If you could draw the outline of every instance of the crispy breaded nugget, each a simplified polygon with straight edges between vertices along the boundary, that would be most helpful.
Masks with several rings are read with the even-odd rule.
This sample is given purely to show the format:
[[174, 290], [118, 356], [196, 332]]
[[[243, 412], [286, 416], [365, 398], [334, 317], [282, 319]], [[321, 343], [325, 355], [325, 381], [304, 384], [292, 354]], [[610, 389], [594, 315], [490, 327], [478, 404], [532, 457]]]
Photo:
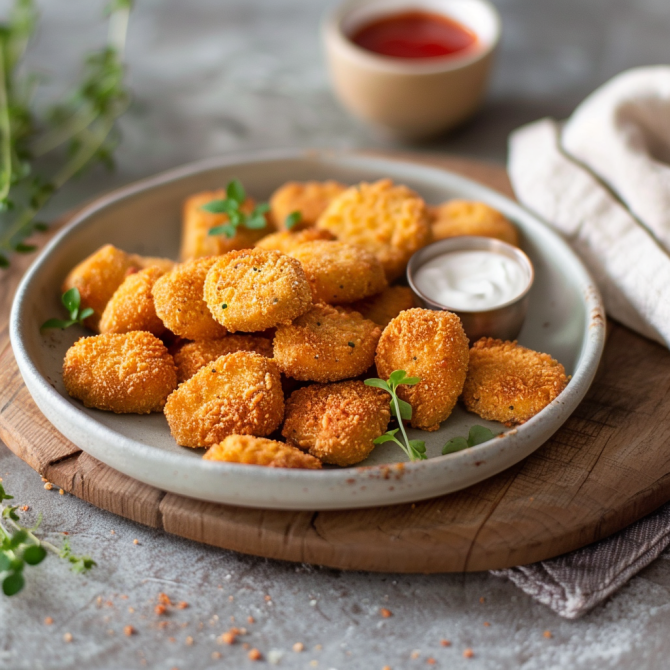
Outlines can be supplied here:
[[499, 421], [507, 425], [522, 424], [542, 410], [564, 390], [568, 382], [564, 367], [549, 355], [537, 352], [518, 345], [515, 341], [503, 341], [490, 338], [482, 338], [475, 343], [470, 351], [470, 364], [463, 392], [463, 399], [467, 409], [485, 419]]
[[277, 330], [273, 343], [275, 359], [283, 373], [298, 380], [323, 382], [336, 381], [356, 376], [366, 371], [373, 364], [375, 348], [381, 333], [379, 327], [356, 312], [349, 313], [341, 308], [319, 303], [308, 312], [295, 320], [292, 324], [280, 326]]
[[253, 352], [239, 351], [218, 358], [201, 369], [169, 396], [164, 410], [172, 434], [179, 445], [190, 447], [205, 447], [218, 443], [231, 434], [244, 434], [262, 436], [270, 435], [282, 422], [284, 410], [284, 399], [279, 371], [273, 360]]
[[300, 245], [289, 253], [301, 263], [312, 289], [314, 301], [321, 301], [331, 304], [349, 303], [380, 292], [387, 284], [383, 268], [376, 256], [364, 248], [336, 241], [314, 241]]
[[120, 413], [132, 413], [143, 414], [161, 411], [169, 395], [177, 386], [176, 365], [162, 342], [150, 333], [137, 331], [123, 334], [110, 333], [81, 338], [67, 351], [63, 366], [63, 382], [70, 396], [82, 400], [85, 406]]
[[167, 259], [149, 259], [133, 254], [128, 254], [112, 245], [108, 244], [89, 256], [72, 269], [65, 279], [61, 289], [63, 293], [70, 289], [75, 287], [79, 290], [82, 307], [91, 307], [95, 313], [85, 321], [86, 325], [94, 331], [98, 331], [99, 321], [107, 304], [128, 274], [147, 266], [143, 264], [150, 260], [154, 265], [169, 266], [174, 264]]
[[410, 377], [417, 377], [422, 380], [416, 386], [398, 386], [398, 396], [412, 405], [412, 427], [430, 431], [438, 430], [439, 426], [451, 413], [463, 388], [468, 366], [468, 341], [459, 318], [451, 312], [415, 308], [404, 311], [385, 328], [380, 339], [375, 360], [380, 377], [387, 379], [394, 370], [405, 370]]
[[336, 238], [329, 231], [313, 228], [309, 228], [298, 232], [293, 232], [283, 231], [270, 234], [264, 237], [256, 243], [255, 247], [270, 250], [275, 250], [287, 254], [299, 246], [305, 243], [320, 240], [333, 240]]
[[174, 359], [177, 366], [178, 379], [180, 383], [189, 379], [200, 369], [221, 356], [239, 351], [252, 351], [269, 358], [273, 356], [272, 341], [264, 337], [249, 335], [228, 335], [219, 339], [208, 339], [185, 343], [174, 355]]
[[[240, 225], [234, 236], [229, 238], [224, 235], [209, 236], [209, 230], [228, 221], [228, 214], [215, 214], [205, 211], [202, 207], [213, 200], [226, 198], [226, 193], [224, 189], [202, 192], [190, 197], [184, 202], [180, 258], [184, 261], [207, 256], [220, 255], [233, 250], [253, 247], [255, 242], [272, 230], [268, 224], [265, 228], [252, 230]], [[252, 199], [247, 198], [241, 207], [242, 211], [247, 214], [251, 213], [255, 204]]]
[[313, 302], [310, 287], [301, 264], [294, 259], [279, 252], [260, 249], [246, 249], [231, 252], [217, 259], [208, 272], [204, 288], [204, 297], [211, 313], [215, 319], [230, 331], [258, 332], [291, 321], [308, 310]]
[[286, 407], [286, 415], [282, 433], [289, 443], [307, 451], [324, 462], [341, 466], [349, 466], [364, 460], [374, 448], [374, 440], [386, 431], [390, 419], [389, 400], [388, 395], [379, 389], [367, 386], [361, 381], [345, 381], [339, 383], [323, 385], [316, 384], [296, 390], [289, 398]]
[[213, 318], [203, 297], [204, 286], [207, 273], [217, 260], [216, 256], [196, 259], [179, 265], [171, 272], [156, 280], [152, 291], [156, 312], [167, 328], [177, 335], [192, 340], [218, 338], [226, 334], [226, 330]]
[[294, 211], [300, 211], [301, 219], [291, 230], [298, 231], [315, 225], [316, 221], [332, 201], [336, 197], [346, 190], [346, 186], [335, 181], [318, 182], [311, 181], [309, 182], [288, 182], [275, 191], [270, 199], [271, 214], [276, 226], [280, 230], [284, 230], [286, 218]]
[[390, 179], [384, 179], [371, 184], [363, 183], [348, 189], [333, 201], [317, 222], [318, 228], [331, 231], [340, 241], [359, 245], [373, 252], [381, 261], [389, 282], [402, 275], [409, 260], [413, 253], [431, 241], [431, 231], [425, 202], [414, 192], [404, 185], [394, 185]]
[[437, 240], [459, 236], [478, 236], [495, 238], [515, 246], [519, 247], [519, 236], [516, 227], [500, 212], [482, 202], [459, 200], [452, 200], [431, 209], [433, 238]]
[[203, 456], [205, 460], [219, 461], [280, 468], [318, 469], [322, 467], [321, 461], [287, 444], [273, 440], [246, 435], [230, 435], [219, 443], [209, 448]]
[[124, 333], [134, 331], [147, 331], [157, 336], [161, 336], [166, 330], [165, 326], [156, 313], [152, 292], [153, 284], [165, 273], [160, 268], [154, 266], [128, 275], [107, 304], [100, 320], [99, 327], [101, 333], [111, 332], [116, 333]]
[[386, 327], [390, 321], [400, 314], [404, 310], [410, 309], [416, 306], [414, 295], [412, 291], [409, 287], [399, 286], [392, 286], [377, 294], [366, 299], [355, 302], [348, 306], [363, 315], [366, 319], [370, 319], [382, 328]]

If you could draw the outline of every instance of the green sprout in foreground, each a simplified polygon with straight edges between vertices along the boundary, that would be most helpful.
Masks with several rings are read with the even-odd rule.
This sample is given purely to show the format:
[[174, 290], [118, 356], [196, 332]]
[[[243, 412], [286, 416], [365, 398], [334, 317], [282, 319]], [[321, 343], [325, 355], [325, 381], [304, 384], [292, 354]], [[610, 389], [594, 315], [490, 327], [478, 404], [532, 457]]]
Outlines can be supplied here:
[[[387, 381], [377, 378], [373, 378], [365, 380], [366, 385], [382, 389], [390, 394], [391, 414], [397, 418], [399, 427], [388, 431], [374, 440], [374, 444], [380, 444], [391, 441], [395, 442], [406, 454], [411, 461], [427, 459], [425, 442], [421, 440], [409, 440], [404, 425], [403, 421], [412, 419], [412, 406], [397, 396], [397, 389], [399, 385], [417, 385], [421, 380], [416, 377], [408, 377], [404, 370], [394, 370]], [[400, 430], [404, 443], [395, 436]]]
[[302, 220], [302, 216], [300, 211], [296, 210], [287, 215], [285, 219], [284, 226], [286, 230], [290, 230], [298, 224]]
[[241, 208], [246, 199], [246, 192], [239, 179], [234, 179], [226, 186], [226, 198], [213, 200], [200, 207], [204, 211], [214, 214], [227, 214], [228, 222], [210, 229], [208, 235], [212, 236], [221, 235], [231, 238], [235, 235], [240, 224], [250, 230], [264, 229], [267, 224], [265, 213], [269, 211], [269, 204], [263, 203], [256, 205], [250, 214], [243, 212]]
[[453, 438], [446, 443], [442, 450], [443, 455], [453, 453], [479, 445], [492, 439], [497, 436], [489, 429], [480, 425], [475, 425], [470, 428], [468, 437], [466, 438], [460, 436]]
[[85, 572], [97, 565], [90, 556], [77, 556], [73, 554], [67, 540], [60, 549], [49, 542], [39, 539], [35, 534], [42, 520], [41, 514], [33, 527], [27, 527], [20, 524], [20, 518], [16, 511], [19, 507], [2, 504], [6, 500], [10, 500], [14, 497], [6, 493], [0, 482], [0, 581], [3, 593], [7, 596], [13, 596], [22, 590], [25, 584], [24, 571], [25, 566], [36, 566], [46, 558], [48, 550], [70, 564], [73, 572], [80, 573]]
[[56, 329], [64, 329], [76, 324], [83, 325], [84, 320], [93, 315], [95, 311], [91, 308], [86, 308], [81, 311], [81, 297], [77, 288], [72, 288], [65, 292], [62, 296], [61, 300], [68, 312], [70, 317], [67, 321], [55, 318], [50, 319], [43, 323], [39, 330]]

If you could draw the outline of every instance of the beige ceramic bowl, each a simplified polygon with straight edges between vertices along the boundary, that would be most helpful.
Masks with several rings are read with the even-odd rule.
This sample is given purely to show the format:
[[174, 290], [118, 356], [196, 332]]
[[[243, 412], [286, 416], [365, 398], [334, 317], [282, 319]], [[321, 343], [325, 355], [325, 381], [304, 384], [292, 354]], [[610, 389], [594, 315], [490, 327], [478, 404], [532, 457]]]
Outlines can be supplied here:
[[[495, 48], [500, 36], [500, 20], [496, 9], [486, 0], [348, 0], [324, 20], [323, 36], [332, 82], [340, 101], [354, 115], [399, 136], [412, 139], [426, 137], [446, 131], [466, 119], [477, 109], [484, 95]], [[415, 60], [381, 56], [355, 45], [348, 37], [359, 27], [375, 18], [404, 11], [417, 9], [440, 13], [454, 19], [473, 31], [478, 37], [476, 44], [459, 54], [439, 58]]]

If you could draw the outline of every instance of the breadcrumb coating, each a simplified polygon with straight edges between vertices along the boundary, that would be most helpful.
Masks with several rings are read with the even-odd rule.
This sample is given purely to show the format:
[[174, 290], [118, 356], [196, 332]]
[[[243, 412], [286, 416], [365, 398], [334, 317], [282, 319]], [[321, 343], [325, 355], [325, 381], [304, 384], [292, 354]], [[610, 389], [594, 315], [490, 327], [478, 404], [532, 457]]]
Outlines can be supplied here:
[[384, 289], [382, 292], [360, 301], [355, 302], [348, 306], [362, 314], [366, 319], [370, 319], [382, 328], [384, 328], [397, 316], [403, 311], [412, 308], [416, 306], [415, 298], [412, 291], [409, 287], [399, 286], [394, 286]]
[[362, 246], [376, 255], [382, 264], [389, 283], [402, 275], [412, 254], [431, 241], [431, 232], [426, 205], [416, 193], [403, 185], [394, 185], [390, 179], [384, 179], [371, 184], [363, 183], [348, 189], [333, 201], [317, 222], [318, 228], [331, 231], [340, 241]]
[[173, 355], [177, 367], [178, 381], [183, 382], [189, 379], [200, 369], [221, 356], [239, 351], [251, 351], [269, 358], [273, 356], [272, 344], [271, 340], [258, 336], [238, 334], [234, 335], [227, 335], [223, 338], [202, 340], [186, 343]]
[[152, 292], [155, 281], [165, 273], [160, 267], [153, 266], [128, 275], [107, 304], [100, 320], [99, 327], [101, 333], [111, 332], [116, 333], [124, 333], [134, 331], [146, 331], [160, 337], [166, 330], [165, 326], [156, 313]]
[[290, 255], [300, 261], [312, 288], [314, 301], [321, 301], [331, 304], [349, 303], [380, 292], [385, 288], [387, 284], [383, 268], [376, 256], [367, 250], [357, 246], [335, 241], [315, 241], [303, 244], [291, 251]]
[[490, 338], [482, 338], [475, 343], [470, 351], [470, 365], [463, 392], [463, 399], [467, 409], [485, 419], [498, 421], [507, 425], [521, 424], [533, 417], [557, 397], [565, 388], [568, 382], [564, 367], [548, 354], [537, 352], [518, 345], [515, 341], [503, 341]]
[[516, 227], [499, 211], [482, 202], [459, 200], [452, 200], [431, 209], [433, 238], [437, 240], [460, 236], [479, 236], [495, 238], [515, 246], [519, 247], [519, 236]]
[[[195, 194], [186, 199], [183, 206], [182, 235], [180, 254], [181, 261], [186, 261], [196, 258], [219, 255], [235, 250], [253, 247], [258, 240], [269, 233], [271, 229], [268, 223], [265, 228], [252, 230], [242, 226], [238, 227], [234, 236], [229, 238], [224, 235], [209, 236], [209, 229], [225, 224], [228, 220], [228, 214], [214, 214], [206, 211], [201, 208], [213, 200], [226, 199], [226, 192], [223, 188], [215, 191], [207, 191]], [[254, 208], [255, 204], [251, 198], [247, 198], [240, 208], [246, 214], [251, 213]]]
[[429, 431], [437, 430], [442, 422], [450, 415], [462, 391], [468, 367], [468, 341], [459, 318], [451, 312], [414, 308], [402, 312], [399, 316], [392, 320], [384, 330], [380, 339], [375, 360], [380, 377], [387, 379], [394, 370], [405, 370], [409, 376], [421, 378], [421, 382], [413, 386], [398, 386], [398, 396], [412, 405], [411, 423], [413, 427]]
[[258, 332], [282, 324], [288, 323], [308, 310], [312, 303], [311, 290], [301, 264], [293, 258], [276, 251], [270, 251], [256, 248], [231, 252], [217, 259], [208, 272], [204, 288], [205, 299], [211, 313], [217, 321], [230, 331]]
[[373, 441], [387, 430], [390, 418], [389, 397], [384, 391], [366, 385], [361, 381], [345, 381], [339, 383], [323, 385], [315, 384], [299, 389], [292, 393], [287, 402], [285, 419], [282, 434], [289, 442], [327, 463], [342, 466], [352, 465], [366, 459], [375, 446]]
[[311, 181], [307, 182], [287, 182], [275, 191], [270, 199], [271, 214], [277, 228], [281, 230], [285, 229], [285, 219], [293, 212], [298, 210], [301, 214], [301, 220], [291, 229], [297, 231], [313, 226], [334, 198], [341, 194], [348, 187], [333, 180], [324, 182]]
[[157, 265], [165, 269], [170, 269], [175, 264], [167, 259], [145, 258], [135, 254], [129, 254], [109, 244], [102, 247], [82, 261], [71, 270], [63, 282], [61, 289], [62, 293], [75, 287], [79, 290], [82, 308], [88, 307], [94, 310], [94, 314], [84, 322], [91, 330], [98, 331], [100, 318], [107, 304], [128, 274], [151, 265]]
[[262, 238], [255, 246], [262, 249], [279, 251], [283, 253], [288, 254], [295, 249], [305, 243], [320, 240], [333, 240], [336, 238], [329, 231], [313, 228], [309, 228], [298, 232], [293, 232], [283, 231], [270, 234]]
[[279, 371], [274, 361], [254, 352], [238, 351], [218, 358], [201, 369], [169, 396], [164, 410], [172, 434], [179, 445], [189, 447], [207, 447], [219, 442], [229, 435], [240, 434], [263, 436], [271, 434], [282, 422], [284, 411], [284, 398]]
[[171, 272], [158, 279], [155, 283], [152, 291], [156, 312], [167, 328], [180, 337], [192, 340], [218, 338], [226, 334], [226, 330], [213, 318], [203, 297], [204, 286], [207, 273], [217, 260], [216, 256], [191, 260], [179, 265]]
[[147, 332], [137, 331], [123, 334], [109, 333], [81, 338], [67, 351], [63, 366], [63, 381], [69, 395], [82, 401], [85, 406], [118, 413], [132, 413], [143, 414], [161, 411], [169, 394], [177, 387], [177, 375], [174, 361], [161, 340]]
[[236, 435], [229, 435], [221, 442], [210, 447], [203, 456], [205, 460], [229, 462], [278, 468], [318, 469], [322, 467], [321, 461], [305, 453], [294, 447], [278, 441], [246, 435]]
[[302, 381], [330, 382], [354, 377], [368, 370], [373, 363], [375, 349], [381, 333], [380, 328], [356, 312], [349, 313], [341, 308], [319, 303], [308, 312], [295, 320], [292, 324], [279, 326], [274, 339], [274, 357], [282, 372], [295, 379]]

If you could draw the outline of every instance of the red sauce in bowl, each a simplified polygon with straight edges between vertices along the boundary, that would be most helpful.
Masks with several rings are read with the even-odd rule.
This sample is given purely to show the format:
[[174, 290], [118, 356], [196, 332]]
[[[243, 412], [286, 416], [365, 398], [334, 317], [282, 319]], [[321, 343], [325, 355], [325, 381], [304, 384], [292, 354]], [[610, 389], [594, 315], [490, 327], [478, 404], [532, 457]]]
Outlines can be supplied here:
[[441, 14], [423, 11], [414, 10], [380, 17], [360, 27], [349, 37], [356, 45], [374, 53], [395, 58], [412, 59], [440, 58], [461, 52], [475, 44], [477, 40], [476, 34], [458, 22]]

